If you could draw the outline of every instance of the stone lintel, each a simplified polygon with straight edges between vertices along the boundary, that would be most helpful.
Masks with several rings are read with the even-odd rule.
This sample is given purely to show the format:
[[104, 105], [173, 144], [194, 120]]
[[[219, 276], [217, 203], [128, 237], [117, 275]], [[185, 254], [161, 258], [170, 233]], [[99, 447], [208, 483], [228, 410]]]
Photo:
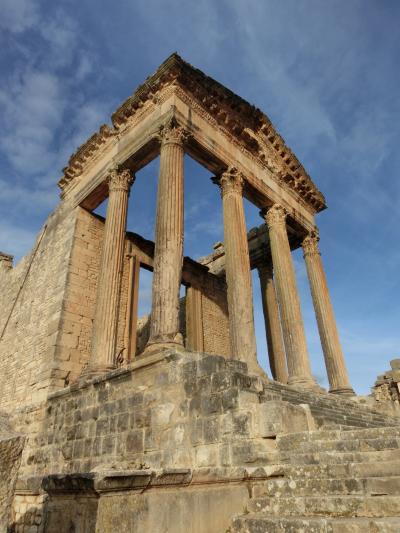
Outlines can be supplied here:
[[212, 467], [193, 469], [168, 468], [159, 470], [147, 469], [115, 470], [70, 474], [53, 474], [41, 478], [41, 486], [44, 491], [51, 495], [74, 493], [79, 493], [88, 496], [92, 495], [96, 497], [104, 493], [136, 490], [142, 492], [149, 489], [217, 484], [222, 483], [232, 483], [265, 480], [269, 478], [284, 475], [280, 465], [267, 465], [254, 467]]
[[[181, 90], [188, 98], [198, 102], [202, 102], [201, 109], [210, 122], [232, 138], [232, 142], [237, 144], [261, 164], [275, 172], [282, 186], [288, 189], [316, 212], [320, 211], [326, 207], [325, 200], [293, 152], [286, 145], [282, 137], [278, 134], [268, 117], [259, 110], [214, 80], [184, 61], [174, 53], [159, 68], [135, 93], [126, 100], [112, 116], [113, 128], [105, 125], [78, 149], [70, 159], [68, 165], [64, 170], [64, 175], [59, 184], [62, 189], [66, 188], [75, 178], [81, 175], [87, 164], [91, 162], [111, 139], [112, 141], [128, 122], [139, 118], [144, 106], [150, 107], [155, 99], [155, 95], [159, 96], [170, 89]], [[228, 113], [230, 120], [225, 119]]]

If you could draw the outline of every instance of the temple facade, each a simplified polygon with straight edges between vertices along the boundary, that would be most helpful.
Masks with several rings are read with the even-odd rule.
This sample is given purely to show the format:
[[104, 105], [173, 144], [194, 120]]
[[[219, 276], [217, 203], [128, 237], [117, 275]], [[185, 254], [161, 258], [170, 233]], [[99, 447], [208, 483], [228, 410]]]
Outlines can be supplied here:
[[[324, 435], [331, 427], [340, 445], [339, 427], [354, 426], [361, 433], [353, 439], [368, 438], [363, 431], [375, 431], [384, 440], [386, 428], [398, 425], [397, 410], [386, 411], [375, 401], [357, 399], [350, 383], [321, 256], [316, 216], [327, 207], [323, 196], [266, 115], [174, 54], [112, 114], [112, 126], [103, 125], [70, 159], [59, 182], [61, 201], [40, 232], [32, 251], [14, 267], [11, 255], [0, 253], [0, 416], [0, 469], [5, 471], [0, 487], [4, 523], [13, 531], [52, 532], [114, 531], [115, 523], [123, 524], [121, 531], [219, 532], [278, 531], [286, 529], [257, 529], [241, 517], [253, 497], [280, 494], [270, 478], [291, 481], [288, 465], [295, 456], [289, 435]], [[186, 154], [206, 168], [220, 198], [224, 237], [205, 258], [184, 257], [184, 158]], [[135, 195], [135, 174], [159, 155], [159, 171], [154, 242], [127, 230], [128, 197]], [[292, 255], [293, 251], [302, 247], [329, 383], [328, 392], [317, 385], [311, 369]], [[252, 269], [259, 275], [268, 354], [257, 354], [254, 322]], [[138, 317], [140, 275], [143, 269], [153, 272], [151, 315]], [[247, 231], [243, 199], [252, 202], [260, 211], [260, 226]], [[108, 198], [105, 219], [93, 212]], [[282, 520], [283, 511], [276, 516], [268, 507], [270, 519]], [[263, 370], [268, 357], [270, 373]]]

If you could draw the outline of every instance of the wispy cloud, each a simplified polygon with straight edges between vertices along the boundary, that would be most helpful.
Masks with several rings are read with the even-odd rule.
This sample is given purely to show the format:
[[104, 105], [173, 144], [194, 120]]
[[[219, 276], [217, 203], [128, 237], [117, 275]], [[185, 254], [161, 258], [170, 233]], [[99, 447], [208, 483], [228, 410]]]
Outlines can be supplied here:
[[39, 20], [37, 4], [31, 0], [0, 0], [0, 7], [1, 12], [0, 23], [0, 28], [4, 31], [8, 31], [14, 33], [20, 33], [35, 25]]

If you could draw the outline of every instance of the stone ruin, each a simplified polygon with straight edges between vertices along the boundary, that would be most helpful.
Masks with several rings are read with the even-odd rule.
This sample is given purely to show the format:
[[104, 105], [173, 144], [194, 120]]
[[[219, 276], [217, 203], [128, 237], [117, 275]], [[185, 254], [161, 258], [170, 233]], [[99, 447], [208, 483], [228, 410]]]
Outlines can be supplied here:
[[393, 359], [390, 363], [391, 369], [383, 374], [378, 376], [373, 388], [373, 396], [376, 402], [378, 402], [387, 409], [391, 409], [396, 413], [400, 413], [400, 359]]
[[[174, 54], [112, 115], [112, 126], [103, 125], [71, 158], [60, 181], [61, 202], [47, 220], [31, 252], [14, 267], [12, 256], [0, 253], [0, 409], [3, 416], [0, 428], [0, 528], [18, 533], [162, 532], [183, 533], [251, 533], [286, 531], [335, 532], [400, 531], [400, 430], [398, 412], [381, 404], [398, 402], [398, 360], [376, 386], [368, 402], [356, 397], [349, 380], [318, 245], [319, 235], [314, 217], [326, 207], [325, 199], [266, 115]], [[183, 257], [184, 216], [183, 161], [186, 153], [206, 168], [221, 195], [225, 239], [205, 258]], [[315, 382], [311, 371], [291, 252], [302, 246], [329, 380], [329, 392]], [[160, 162], [154, 243], [126, 230], [129, 193], [135, 195], [135, 173], [160, 154]], [[266, 375], [256, 356], [251, 269], [257, 269], [260, 280], [271, 376]], [[151, 316], [138, 318], [139, 281], [141, 268], [153, 272]], [[242, 198], [246, 198], [260, 209], [260, 226], [247, 233]], [[93, 212], [108, 197], [106, 219]], [[185, 298], [180, 298], [181, 283], [185, 288]]]

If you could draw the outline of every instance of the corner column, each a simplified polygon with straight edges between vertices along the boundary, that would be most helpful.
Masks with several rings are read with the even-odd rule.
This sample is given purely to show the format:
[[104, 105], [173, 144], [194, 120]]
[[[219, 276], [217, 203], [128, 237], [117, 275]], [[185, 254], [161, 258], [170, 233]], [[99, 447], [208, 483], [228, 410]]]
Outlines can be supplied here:
[[130, 187], [134, 180], [132, 173], [128, 169], [121, 170], [113, 169], [108, 179], [109, 195], [106, 216], [99, 276], [97, 289], [96, 306], [92, 338], [92, 351], [90, 360], [83, 374], [99, 374], [115, 368], [116, 364], [115, 357], [117, 330], [117, 325], [124, 254], [127, 214], [128, 200]]
[[160, 170], [158, 187], [154, 263], [152, 294], [152, 303], [150, 337], [148, 343], [148, 348], [158, 344], [177, 345], [183, 345], [183, 339], [179, 329], [179, 299], [182, 274], [184, 226], [184, 142], [187, 137], [187, 132], [182, 128], [169, 123], [161, 132]]
[[302, 317], [293, 264], [286, 226], [286, 210], [281, 206], [275, 203], [270, 209], [261, 211], [269, 230], [269, 238], [275, 276], [275, 283], [280, 311], [283, 337], [286, 351], [288, 372], [288, 384], [308, 388], [318, 388], [311, 371]]
[[230, 345], [232, 358], [241, 360], [247, 363], [249, 370], [253, 372], [263, 372], [257, 361], [257, 355], [255, 337], [251, 275], [249, 254], [243, 200], [243, 192], [244, 180], [235, 168], [230, 168], [214, 181], [220, 186], [223, 206], [225, 261], [229, 318]]
[[269, 361], [272, 375], [275, 380], [280, 382], [286, 384], [288, 380], [288, 376], [285, 352], [282, 335], [279, 312], [273, 276], [272, 266], [266, 262], [257, 266], [260, 281], [264, 319], [265, 323]]
[[350, 384], [337, 329], [333, 308], [330, 297], [326, 278], [318, 245], [319, 237], [318, 232], [316, 231], [311, 233], [304, 239], [302, 244], [309, 282], [322, 346], [324, 355], [331, 393], [350, 395], [354, 395], [354, 392]]

